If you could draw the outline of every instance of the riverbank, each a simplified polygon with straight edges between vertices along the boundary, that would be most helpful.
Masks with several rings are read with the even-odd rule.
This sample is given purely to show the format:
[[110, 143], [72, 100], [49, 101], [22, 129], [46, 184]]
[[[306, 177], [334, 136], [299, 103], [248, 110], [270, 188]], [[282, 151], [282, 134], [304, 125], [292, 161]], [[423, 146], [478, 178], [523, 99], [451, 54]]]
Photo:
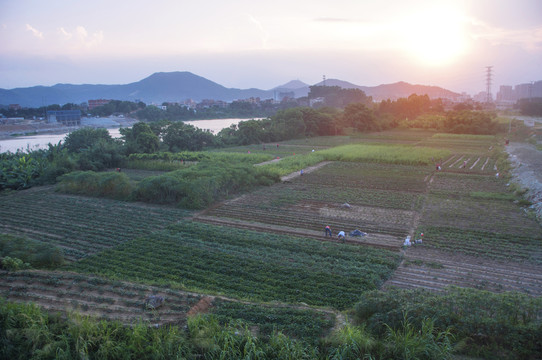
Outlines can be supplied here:
[[14, 124], [0, 124], [0, 139], [9, 139], [20, 136], [51, 134], [65, 134], [84, 127], [103, 128], [112, 129], [110, 128], [131, 127], [138, 120], [131, 118], [116, 117], [100, 118], [89, 118], [85, 117], [81, 119], [81, 126], [66, 126], [57, 123], [35, 122], [29, 122]]

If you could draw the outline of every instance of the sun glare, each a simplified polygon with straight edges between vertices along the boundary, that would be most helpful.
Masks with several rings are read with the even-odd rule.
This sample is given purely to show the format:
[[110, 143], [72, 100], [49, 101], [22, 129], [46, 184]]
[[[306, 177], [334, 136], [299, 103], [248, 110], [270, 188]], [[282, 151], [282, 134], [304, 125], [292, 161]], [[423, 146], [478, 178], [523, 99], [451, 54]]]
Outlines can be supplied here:
[[454, 10], [441, 8], [443, 9], [430, 9], [417, 13], [406, 21], [403, 27], [404, 45], [407, 52], [420, 61], [427, 65], [438, 66], [450, 64], [459, 58], [466, 51], [466, 39], [463, 30], [461, 16]]

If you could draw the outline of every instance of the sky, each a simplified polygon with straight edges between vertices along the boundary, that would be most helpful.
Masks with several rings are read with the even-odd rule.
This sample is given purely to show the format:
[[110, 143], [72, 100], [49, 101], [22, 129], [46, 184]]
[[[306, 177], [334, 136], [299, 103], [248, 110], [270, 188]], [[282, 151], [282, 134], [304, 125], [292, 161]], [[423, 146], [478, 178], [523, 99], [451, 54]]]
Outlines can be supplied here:
[[92, 0], [0, 0], [0, 88], [7, 89], [40, 85], [49, 86], [59, 83], [82, 84], [125, 84], [138, 81], [156, 72], [188, 71], [230, 88], [249, 88], [270, 89], [295, 79], [311, 85], [326, 79], [338, 79], [364, 86], [373, 86], [403, 81], [415, 84], [440, 86], [453, 91], [474, 94], [485, 91], [489, 65], [492, 94], [496, 93], [500, 85], [514, 85], [542, 80], [542, 0], [536, 0], [295, 0], [262, 1], [258, 0], [147, 0]]

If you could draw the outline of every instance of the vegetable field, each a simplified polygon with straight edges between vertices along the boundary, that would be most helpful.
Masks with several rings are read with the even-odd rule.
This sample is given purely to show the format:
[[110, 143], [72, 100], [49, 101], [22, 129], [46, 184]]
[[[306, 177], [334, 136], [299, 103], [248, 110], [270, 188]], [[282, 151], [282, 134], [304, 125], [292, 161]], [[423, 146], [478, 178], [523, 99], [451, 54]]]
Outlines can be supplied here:
[[138, 236], [144, 235], [161, 228], [190, 214], [188, 211], [167, 207], [152, 206], [144, 204], [123, 202], [106, 199], [64, 195], [56, 194], [52, 187], [40, 187], [19, 192], [0, 195], [0, 232], [25, 237], [60, 246], [64, 251], [67, 260], [76, 260], [114, 246]]
[[379, 288], [385, 280], [391, 276], [399, 261], [399, 255], [387, 251], [363, 248], [346, 244], [323, 243], [318, 241], [194, 223], [187, 221], [130, 241], [96, 255], [85, 258], [72, 265], [70, 269], [75, 271], [102, 275], [109, 278], [137, 280], [156, 285], [166, 285], [193, 291], [200, 291], [256, 301], [277, 301], [291, 303], [304, 303], [315, 306], [327, 306], [344, 309], [353, 304], [364, 291]]

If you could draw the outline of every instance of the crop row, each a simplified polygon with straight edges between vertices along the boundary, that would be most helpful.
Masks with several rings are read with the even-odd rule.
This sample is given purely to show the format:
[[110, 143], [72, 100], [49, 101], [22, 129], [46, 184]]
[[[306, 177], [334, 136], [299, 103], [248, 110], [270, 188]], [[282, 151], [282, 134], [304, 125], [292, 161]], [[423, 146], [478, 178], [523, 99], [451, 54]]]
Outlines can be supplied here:
[[[421, 195], [418, 193], [395, 191], [372, 189], [366, 189], [361, 186], [354, 187], [314, 184], [308, 185], [297, 180], [293, 182], [285, 184], [277, 184], [268, 188], [264, 188], [244, 197], [239, 203], [248, 203], [263, 208], [276, 208], [302, 201], [317, 201], [332, 204], [341, 204], [345, 203], [386, 208], [410, 210], [418, 204]], [[304, 180], [310, 176], [304, 176]]]
[[430, 193], [438, 193], [440, 192], [448, 194], [456, 193], [463, 196], [471, 192], [483, 192], [506, 193], [510, 191], [501, 180], [493, 176], [469, 174], [468, 175], [457, 173], [438, 172], [433, 178], [433, 180], [430, 185]]
[[460, 169], [467, 173], [488, 173], [495, 174], [496, 159], [488, 156], [480, 156], [477, 154], [456, 154], [446, 161], [442, 166], [443, 170], [453, 169], [456, 170]]
[[[502, 259], [493, 259], [481, 253], [476, 256], [470, 256], [460, 251], [454, 250], [455, 257], [450, 258], [446, 252], [435, 251], [430, 240], [424, 246], [410, 249], [405, 253], [405, 260], [384, 287], [395, 286], [405, 288], [422, 288], [439, 291], [450, 285], [464, 287], [478, 288], [495, 292], [512, 291], [520, 291], [536, 296], [542, 295], [542, 280], [541, 265], [523, 262], [497, 261]], [[504, 253], [508, 249], [501, 249]]]
[[363, 291], [378, 288], [397, 266], [398, 256], [386, 251], [362, 248], [345, 244], [333, 244], [298, 238], [281, 236], [243, 230], [188, 222], [172, 226], [166, 231], [155, 232], [151, 235], [130, 241], [96, 255], [88, 257], [72, 265], [72, 270], [101, 274], [115, 278], [139, 279], [146, 282], [163, 283], [173, 283], [184, 287], [262, 301], [304, 302], [308, 304], [344, 308], [353, 304]]
[[2, 232], [18, 235], [24, 235], [30, 238], [54, 244], [64, 248], [68, 259], [78, 259], [90, 253], [94, 253], [135, 237], [144, 235], [155, 229], [159, 229], [186, 216], [188, 212], [168, 207], [144, 206], [139, 204], [119, 202], [105, 199], [89, 198], [74, 196], [66, 196], [55, 193], [51, 188], [35, 190], [34, 189], [16, 194], [3, 195], [0, 204], [0, 228]]
[[507, 234], [519, 237], [538, 237], [540, 233], [540, 227], [535, 220], [526, 215], [519, 206], [509, 201], [502, 200], [480, 199], [470, 197], [450, 198], [450, 195], [446, 196], [440, 196], [433, 194], [427, 198], [421, 219], [421, 223], [428, 226], [453, 227], [468, 230], [481, 230], [489, 232]]
[[308, 186], [319, 185], [326, 185], [342, 187], [349, 187], [374, 190], [386, 190], [410, 192], [424, 192], [426, 188], [424, 180], [434, 167], [420, 166], [394, 165], [385, 164], [333, 162], [316, 172], [312, 173], [305, 177], [302, 182]]
[[446, 227], [424, 226], [420, 231], [424, 231], [424, 241], [426, 246], [432, 247], [449, 251], [460, 252], [476, 256], [481, 256], [495, 259], [504, 260], [527, 261], [533, 263], [542, 264], [542, 251], [540, 247], [542, 236], [533, 237], [501, 233], [476, 230], [459, 229], [456, 227]]
[[[156, 321], [180, 321], [184, 319], [188, 310], [198, 302], [199, 296], [168, 289], [161, 289], [145, 286], [75, 274], [56, 272], [21, 271], [19, 272], [3, 273], [0, 282], [0, 295], [8, 300], [25, 301], [32, 301], [46, 307], [65, 312], [67, 308], [75, 308], [86, 313], [90, 313], [108, 318], [123, 319], [129, 323], [140, 318]], [[152, 294], [158, 294], [165, 299], [164, 305], [156, 310], [151, 311], [146, 308], [145, 301]]]
[[315, 230], [322, 231], [327, 224], [338, 231], [341, 230], [350, 231], [358, 229], [368, 233], [384, 234], [403, 237], [408, 231], [409, 222], [405, 223], [404, 219], [399, 222], [393, 222], [392, 219], [382, 216], [378, 219], [374, 218], [370, 220], [355, 216], [348, 218], [335, 215], [331, 213], [328, 215], [322, 215], [317, 212], [300, 209], [276, 209], [271, 211], [265, 210], [252, 209], [248, 207], [239, 208], [226, 205], [214, 209], [208, 213], [208, 215], [256, 222], [270, 225], [285, 226], [300, 229]]

